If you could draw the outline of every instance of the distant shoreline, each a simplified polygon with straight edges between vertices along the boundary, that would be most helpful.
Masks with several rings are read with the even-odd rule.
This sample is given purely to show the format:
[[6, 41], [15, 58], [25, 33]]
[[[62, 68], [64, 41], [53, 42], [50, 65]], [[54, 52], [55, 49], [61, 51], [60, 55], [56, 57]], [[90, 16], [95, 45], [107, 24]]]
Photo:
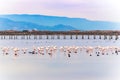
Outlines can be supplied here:
[[119, 31], [115, 30], [98, 30], [84, 31], [77, 30], [65, 31], [46, 31], [32, 30], [31, 31], [27, 30], [20, 31], [12, 30], [3, 30], [5, 31], [0, 31], [0, 35], [120, 35], [120, 31], [118, 30]]

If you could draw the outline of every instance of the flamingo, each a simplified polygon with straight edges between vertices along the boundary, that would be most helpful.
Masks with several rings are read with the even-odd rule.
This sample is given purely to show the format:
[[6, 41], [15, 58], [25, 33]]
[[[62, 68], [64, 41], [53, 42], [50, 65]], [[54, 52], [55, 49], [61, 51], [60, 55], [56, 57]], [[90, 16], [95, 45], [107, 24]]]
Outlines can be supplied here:
[[18, 48], [13, 48], [14, 54], [16, 56], [18, 56], [18, 52], [21, 50]]
[[26, 48], [22, 48], [23, 53], [26, 54], [26, 53], [28, 49]]
[[90, 56], [92, 56], [93, 51], [93, 47], [88, 47], [87, 46], [86, 51]]
[[9, 48], [7, 47], [3, 47], [1, 48], [3, 53], [4, 54], [8, 55]]
[[38, 53], [42, 55], [44, 55], [44, 47], [38, 47]]

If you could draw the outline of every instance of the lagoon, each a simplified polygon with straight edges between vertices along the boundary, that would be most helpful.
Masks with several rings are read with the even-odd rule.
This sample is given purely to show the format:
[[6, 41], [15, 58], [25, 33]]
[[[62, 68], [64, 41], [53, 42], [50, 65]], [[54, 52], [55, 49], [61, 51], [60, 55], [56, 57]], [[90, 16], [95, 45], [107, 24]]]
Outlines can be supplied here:
[[[84, 53], [73, 55], [69, 58], [60, 53], [58, 53], [51, 58], [49, 55], [40, 56], [40, 55], [20, 54], [18, 57], [16, 57], [9, 55], [6, 56], [2, 54], [1, 50], [0, 52], [0, 80], [111, 80], [116, 79], [114, 80], [119, 80], [120, 78], [119, 73], [120, 75], [120, 68], [119, 70], [120, 64], [120, 55], [116, 56], [118, 55], [99, 56], [99, 57], [94, 55], [91, 57], [87, 55]], [[103, 36], [101, 40], [99, 38], [93, 39], [92, 35], [89, 40], [86, 35], [85, 39], [81, 39], [81, 36], [79, 36], [79, 39], [70, 39], [69, 37], [66, 39], [47, 39], [43, 37], [43, 39], [35, 39], [37, 40], [31, 39], [30, 40], [24, 39], [10, 39], [12, 40], [6, 39], [0, 39], [0, 47], [5, 47], [3, 46], [12, 47], [17, 47], [21, 48], [26, 47], [30, 49], [34, 46], [47, 46], [56, 45], [57, 47], [64, 46], [74, 46], [72, 45], [79, 46], [119, 46], [120, 48], [120, 39], [117, 40], [116, 41], [114, 36], [113, 39], [109, 40], [109, 38], [105, 40], [104, 41]]]

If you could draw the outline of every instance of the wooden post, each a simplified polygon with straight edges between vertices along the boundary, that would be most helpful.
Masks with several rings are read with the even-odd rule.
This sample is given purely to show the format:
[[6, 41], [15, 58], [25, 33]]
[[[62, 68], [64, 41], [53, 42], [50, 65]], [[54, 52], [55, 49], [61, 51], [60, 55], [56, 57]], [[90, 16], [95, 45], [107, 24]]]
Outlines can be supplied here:
[[48, 35], [46, 35], [46, 39], [49, 39]]
[[60, 39], [60, 35], [57, 35], [57, 39]]
[[64, 33], [63, 37], [64, 35], [64, 39], [66, 39], [66, 35]]
[[99, 35], [99, 39], [101, 39], [101, 35]]
[[39, 35], [39, 39], [42, 39], [42, 35]]
[[29, 39], [31, 39], [31, 35], [29, 35]]
[[13, 39], [15, 40], [15, 35], [13, 35]]
[[89, 40], [89, 36], [88, 34], [88, 38]]
[[96, 36], [94, 34], [94, 39], [96, 39]]
[[70, 39], [72, 39], [72, 35], [70, 35]]
[[116, 35], [115, 40], [119, 39], [118, 38], [118, 35]]
[[84, 35], [82, 35], [82, 39], [84, 39]]
[[51, 39], [54, 39], [54, 35], [51, 35]]
[[104, 41], [106, 39], [106, 35], [104, 35]]
[[9, 39], [11, 39], [11, 35], [9, 35]]
[[78, 35], [76, 35], [76, 39], [78, 39]]
[[23, 39], [25, 39], [25, 35], [23, 35]]
[[17, 36], [18, 38], [17, 34], [15, 38], [18, 39]]
[[112, 35], [109, 35], [109, 40], [113, 39], [112, 38]]
[[53, 40], [55, 37], [55, 35], [53, 35]]
[[37, 35], [34, 35], [34, 39], [37, 39]]
[[4, 38], [5, 40], [5, 35]]
[[111, 34], [111, 39], [113, 39], [113, 36]]
[[21, 35], [21, 39], [23, 39], [23, 35]]
[[106, 40], [108, 38], [106, 34]]
[[25, 39], [25, 36], [23, 35], [20, 37], [23, 39]]
[[34, 34], [34, 38], [35, 40], [35, 36]]
[[11, 39], [13, 39], [13, 35], [11, 35]]
[[27, 37], [26, 35], [27, 39], [29, 39], [28, 34]]
[[1, 39], [3, 39], [3, 36], [1, 36]]
[[9, 38], [10, 40], [10, 36], [9, 34]]

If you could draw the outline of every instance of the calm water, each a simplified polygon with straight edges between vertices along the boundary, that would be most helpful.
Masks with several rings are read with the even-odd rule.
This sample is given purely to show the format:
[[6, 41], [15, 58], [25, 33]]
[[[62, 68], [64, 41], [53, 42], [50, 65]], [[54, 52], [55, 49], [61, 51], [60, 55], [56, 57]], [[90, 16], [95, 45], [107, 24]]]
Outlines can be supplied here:
[[[59, 53], [58, 53], [51, 58], [47, 55], [42, 56], [38, 55], [31, 55], [27, 54], [27, 55], [22, 54], [21, 53], [19, 57], [16, 57], [9, 55], [8, 56], [2, 55], [2, 52], [0, 52], [0, 80], [114, 80], [120, 80], [120, 75], [119, 77], [120, 71], [120, 55], [116, 56], [117, 55], [99, 56], [100, 57], [95, 56], [89, 57], [91, 56], [86, 55], [83, 53], [72, 55], [72, 57], [70, 58], [64, 56], [63, 54]], [[21, 48], [25, 47], [30, 48], [33, 46], [46, 46], [55, 45], [59, 47], [60, 46], [69, 46], [73, 45], [80, 46], [99, 46], [97, 45], [104, 46], [120, 46], [120, 40], [118, 39], [117, 41], [113, 39], [111, 40], [107, 39], [107, 40], [92, 39], [88, 40], [87, 38], [83, 40], [81, 39], [75, 40], [65, 39], [67, 40], [59, 39], [61, 40], [56, 39], [52, 40], [51, 39], [47, 40], [46, 39], [38, 40], [20, 40], [22, 39], [14, 40], [7, 40], [9, 39], [4, 40], [0, 40], [0, 48], [5, 46], [10, 47], [17, 47]]]

